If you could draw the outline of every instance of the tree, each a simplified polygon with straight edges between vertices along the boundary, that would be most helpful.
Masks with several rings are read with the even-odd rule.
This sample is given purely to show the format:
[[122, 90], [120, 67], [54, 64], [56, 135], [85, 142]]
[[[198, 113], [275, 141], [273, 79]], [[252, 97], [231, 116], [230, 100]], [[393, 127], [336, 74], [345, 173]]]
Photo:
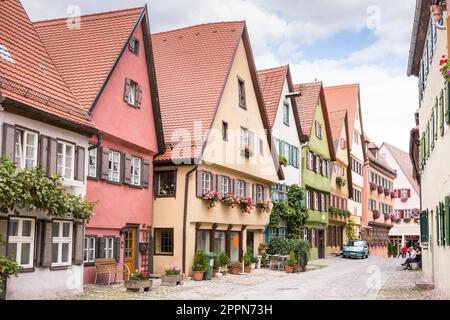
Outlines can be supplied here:
[[346, 231], [348, 239], [349, 240], [358, 240], [359, 237], [356, 234], [356, 228], [355, 223], [353, 219], [349, 219], [347, 223], [347, 227]]

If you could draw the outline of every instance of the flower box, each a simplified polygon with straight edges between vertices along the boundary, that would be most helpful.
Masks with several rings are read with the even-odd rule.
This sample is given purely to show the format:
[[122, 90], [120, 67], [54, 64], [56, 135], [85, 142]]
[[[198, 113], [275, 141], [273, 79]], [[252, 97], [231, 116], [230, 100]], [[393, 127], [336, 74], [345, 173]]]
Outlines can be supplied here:
[[218, 192], [214, 191], [209, 191], [203, 195], [202, 200], [208, 202], [208, 209], [210, 209], [216, 206], [221, 200], [220, 194]]
[[384, 220], [386, 221], [390, 219], [390, 215], [388, 213], [384, 213]]
[[375, 183], [370, 183], [370, 189], [371, 191], [375, 191], [377, 187]]
[[162, 275], [161, 277], [161, 281], [162, 279], [161, 285], [172, 286], [181, 285], [183, 282], [183, 276], [180, 274], [176, 275]]
[[393, 191], [391, 191], [390, 196], [393, 200], [396, 196], [396, 193]]
[[385, 189], [384, 192], [384, 193], [386, 197], [390, 195], [390, 190], [389, 189]]
[[346, 182], [346, 180], [342, 177], [338, 176], [340, 177], [336, 177], [336, 184], [340, 187], [341, 187], [345, 186]]
[[126, 286], [127, 291], [131, 291], [140, 292], [149, 291], [152, 286], [152, 280], [125, 280], [124, 282], [125, 288]]
[[377, 188], [378, 194], [382, 194], [384, 192], [384, 188], [382, 186], [378, 186]]
[[380, 217], [380, 212], [376, 210], [374, 211], [373, 212], [373, 219], [376, 220]]

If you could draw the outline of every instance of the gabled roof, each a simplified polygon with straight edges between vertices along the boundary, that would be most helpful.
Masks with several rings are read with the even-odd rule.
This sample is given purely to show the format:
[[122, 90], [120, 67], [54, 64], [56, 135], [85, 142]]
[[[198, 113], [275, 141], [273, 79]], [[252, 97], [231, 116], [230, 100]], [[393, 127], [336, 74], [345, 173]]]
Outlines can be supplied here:
[[334, 144], [335, 150], [338, 147], [340, 138], [341, 138], [342, 129], [345, 123], [347, 112], [346, 110], [341, 110], [339, 111], [329, 112], [329, 116], [330, 122], [331, 132]]
[[416, 180], [414, 179], [413, 166], [410, 157], [408, 153], [392, 145], [387, 143], [383, 143], [387, 148], [390, 152], [394, 159], [397, 163], [407, 178], [413, 188], [416, 192], [418, 194], [420, 194], [420, 190]]
[[330, 158], [333, 162], [336, 159], [335, 154], [335, 150], [333, 144], [333, 140], [327, 105], [325, 98], [322, 82], [315, 82], [311, 83], [307, 83], [294, 85], [294, 91], [297, 91], [301, 93], [300, 97], [295, 98], [296, 102], [301, 124], [302, 132], [310, 138], [313, 125], [315, 113], [320, 101], [326, 132], [330, 156]]
[[78, 99], [85, 110], [90, 109], [108, 76], [135, 27], [144, 9], [143, 7], [131, 9], [80, 16], [80, 28], [67, 28], [67, 18], [36, 22], [33, 24], [53, 60], [71, 89]]
[[315, 112], [319, 102], [320, 93], [322, 86], [322, 82], [315, 82], [311, 83], [307, 83], [294, 85], [294, 90], [301, 92], [301, 96], [296, 98], [296, 101], [299, 112], [301, 125], [304, 134], [310, 136], [314, 118]]
[[365, 135], [365, 141], [368, 148], [369, 149], [375, 150], [378, 156], [376, 158], [374, 155], [371, 151], [367, 152], [367, 156], [370, 165], [375, 166], [376, 169], [379, 169], [384, 170], [385, 173], [395, 177], [397, 174], [395, 170], [391, 168], [384, 158], [379, 153], [380, 148]]
[[[272, 129], [275, 122], [277, 112], [280, 105], [280, 100], [283, 98], [282, 95], [285, 79], [287, 82], [288, 88], [290, 92], [295, 92], [291, 76], [289, 65], [282, 66], [258, 71], [259, 81], [264, 98], [264, 102], [269, 122]], [[298, 133], [299, 139], [303, 140], [300, 120], [296, 99], [291, 99], [292, 107]]]
[[147, 69], [151, 92], [152, 106], [159, 152], [164, 150], [164, 142], [155, 72], [152, 46], [150, 36], [147, 6], [137, 8], [86, 15], [80, 17], [80, 28], [68, 28], [66, 18], [38, 22], [34, 23], [37, 32], [49, 51], [51, 57], [86, 112], [91, 113], [114, 71], [117, 64], [126, 49], [131, 38], [139, 26], [143, 24], [144, 45], [147, 64]]
[[0, 57], [0, 92], [2, 97], [17, 110], [25, 111], [44, 118], [49, 117], [55, 120], [60, 119], [73, 123], [90, 130], [94, 128], [94, 124], [90, 120], [69, 88], [53, 62], [20, 2], [16, 0], [0, 1], [0, 45], [6, 47], [12, 59], [5, 59]]

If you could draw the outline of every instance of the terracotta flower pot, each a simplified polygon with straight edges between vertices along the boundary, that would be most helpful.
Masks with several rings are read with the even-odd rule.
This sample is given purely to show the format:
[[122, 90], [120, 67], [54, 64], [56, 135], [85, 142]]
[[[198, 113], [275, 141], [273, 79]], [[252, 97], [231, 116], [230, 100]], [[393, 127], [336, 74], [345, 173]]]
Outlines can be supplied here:
[[217, 277], [216, 273], [217, 275], [217, 270], [213, 269], [212, 272], [212, 277], [215, 278]]
[[286, 272], [289, 273], [293, 273], [295, 269], [295, 267], [293, 266], [286, 266], [285, 269]]
[[204, 271], [194, 271], [192, 276], [193, 280], [198, 281], [202, 281], [203, 279], [203, 277]]
[[234, 275], [236, 275], [240, 273], [240, 268], [234, 267], [230, 269], [230, 273]]
[[247, 273], [251, 273], [251, 266], [245, 266], [244, 268], [244, 272]]

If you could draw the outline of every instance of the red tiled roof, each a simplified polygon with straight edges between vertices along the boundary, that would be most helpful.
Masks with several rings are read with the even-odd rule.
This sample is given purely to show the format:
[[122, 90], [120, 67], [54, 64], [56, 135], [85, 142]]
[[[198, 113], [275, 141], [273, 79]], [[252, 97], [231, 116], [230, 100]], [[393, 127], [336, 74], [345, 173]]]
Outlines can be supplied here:
[[118, 56], [126, 44], [131, 33], [144, 9], [145, 8], [137, 8], [82, 16], [80, 20], [80, 29], [68, 28], [66, 18], [37, 22], [34, 25], [57, 67], [84, 109], [88, 110], [91, 106], [104, 83]]
[[13, 100], [44, 112], [86, 127], [94, 127], [93, 123], [89, 119], [86, 113], [81, 107], [73, 93], [69, 89], [58, 70], [53, 63], [24, 9], [18, 0], [0, 1], [0, 44], [4, 44], [15, 62], [8, 61], [0, 57], [0, 90], [3, 97]]
[[[153, 34], [152, 39], [153, 46], [163, 128], [166, 144], [172, 145], [177, 143], [172, 138], [172, 134], [178, 129], [186, 130], [190, 133], [192, 142], [203, 145], [206, 133], [209, 130], [232, 64], [238, 44], [243, 34], [245, 24], [242, 20], [237, 22], [224, 22], [204, 24], [171, 31]], [[196, 121], [201, 122], [202, 130], [202, 136], [195, 135], [193, 127]]]
[[[342, 110], [346, 110], [348, 113], [349, 129], [352, 133], [354, 128], [355, 114], [357, 109], [359, 98], [359, 84], [349, 84], [347, 85], [343, 85], [328, 87], [324, 88], [325, 97], [327, 105], [329, 112], [339, 111]], [[353, 139], [350, 140], [350, 146], [352, 145]]]
[[379, 147], [373, 142], [369, 139], [367, 135], [363, 135], [365, 136], [365, 140], [369, 149], [376, 149], [378, 154], [377, 158], [374, 155], [371, 151], [367, 152], [369, 163], [375, 163], [395, 175], [396, 175], [396, 171], [389, 166], [389, 165], [383, 157], [379, 153]]
[[389, 150], [403, 172], [414, 189], [419, 195], [420, 191], [420, 190], [416, 180], [414, 179], [413, 166], [410, 157], [408, 153], [394, 146], [387, 143], [383, 143]]
[[311, 129], [313, 124], [314, 116], [319, 102], [321, 87], [322, 89], [322, 82], [315, 82], [311, 83], [306, 83], [302, 84], [294, 85], [294, 91], [300, 91], [302, 95], [296, 98], [297, 105], [299, 113], [302, 130], [304, 134], [309, 136], [311, 133]]
[[339, 141], [341, 137], [341, 134], [345, 119], [346, 114], [346, 110], [343, 110], [339, 111], [329, 112], [329, 115], [331, 130], [333, 141]]
[[263, 70], [258, 71], [259, 80], [263, 95], [266, 109], [271, 128], [273, 127], [279, 105], [284, 83], [288, 70], [288, 65], [274, 68]]

